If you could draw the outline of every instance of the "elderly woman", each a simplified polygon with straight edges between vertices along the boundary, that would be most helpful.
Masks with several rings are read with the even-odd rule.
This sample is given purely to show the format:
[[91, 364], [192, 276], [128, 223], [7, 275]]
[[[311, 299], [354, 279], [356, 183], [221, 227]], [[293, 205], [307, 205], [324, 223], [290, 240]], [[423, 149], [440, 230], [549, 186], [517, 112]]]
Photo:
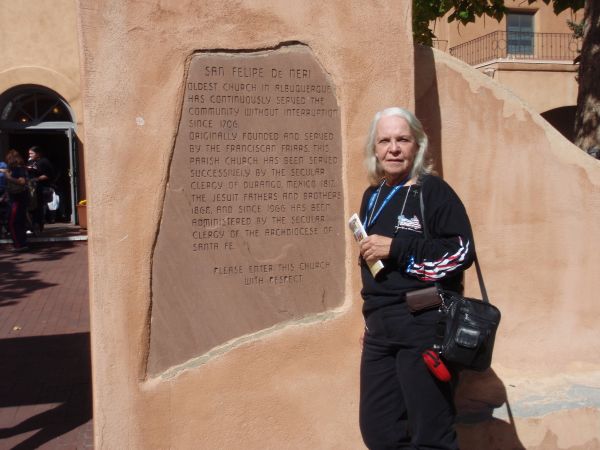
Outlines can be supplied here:
[[28, 250], [26, 238], [27, 209], [29, 201], [29, 193], [27, 183], [27, 170], [23, 159], [19, 153], [15, 150], [10, 150], [5, 157], [8, 169], [1, 169], [4, 173], [7, 185], [6, 189], [9, 197], [9, 215], [8, 226], [11, 237], [13, 241], [15, 251], [24, 251]]
[[[454, 426], [455, 411], [451, 384], [437, 379], [424, 362], [423, 355], [435, 342], [436, 326], [442, 315], [438, 307], [411, 313], [406, 302], [407, 293], [439, 284], [445, 289], [461, 291], [463, 271], [471, 265], [474, 255], [472, 233], [468, 217], [460, 199], [447, 183], [432, 174], [427, 159], [427, 137], [418, 119], [408, 111], [394, 106], [377, 113], [372, 121], [365, 150], [365, 158], [371, 185], [364, 193], [360, 214], [369, 237], [360, 244], [365, 326], [361, 366], [360, 425], [363, 438], [369, 449], [458, 449]], [[381, 259], [385, 267], [374, 278], [367, 265]], [[422, 194], [425, 216], [421, 215], [420, 200]], [[427, 225], [428, 237], [423, 233]]]

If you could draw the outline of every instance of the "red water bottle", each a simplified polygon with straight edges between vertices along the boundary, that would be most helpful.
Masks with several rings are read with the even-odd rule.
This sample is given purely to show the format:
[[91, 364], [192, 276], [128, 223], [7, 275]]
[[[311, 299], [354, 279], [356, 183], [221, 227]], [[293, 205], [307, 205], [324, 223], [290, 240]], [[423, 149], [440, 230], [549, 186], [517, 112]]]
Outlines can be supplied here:
[[448, 369], [444, 363], [441, 359], [438, 353], [432, 349], [428, 349], [422, 354], [425, 364], [435, 377], [441, 381], [445, 382], [449, 382], [451, 379], [451, 375]]

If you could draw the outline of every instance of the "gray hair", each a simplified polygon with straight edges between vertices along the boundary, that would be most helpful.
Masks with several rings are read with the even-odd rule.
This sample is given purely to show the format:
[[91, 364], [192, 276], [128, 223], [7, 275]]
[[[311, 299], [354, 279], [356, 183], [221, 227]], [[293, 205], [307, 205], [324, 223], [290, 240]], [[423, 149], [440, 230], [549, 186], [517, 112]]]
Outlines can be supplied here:
[[428, 138], [421, 123], [414, 114], [405, 109], [397, 107], [390, 107], [376, 113], [371, 123], [369, 130], [366, 144], [364, 150], [364, 161], [367, 171], [370, 183], [373, 185], [379, 184], [384, 176], [384, 172], [380, 165], [375, 153], [377, 125], [381, 118], [391, 116], [396, 116], [406, 120], [413, 135], [418, 145], [418, 149], [411, 172], [411, 177], [424, 175], [432, 172], [432, 164], [427, 160]]

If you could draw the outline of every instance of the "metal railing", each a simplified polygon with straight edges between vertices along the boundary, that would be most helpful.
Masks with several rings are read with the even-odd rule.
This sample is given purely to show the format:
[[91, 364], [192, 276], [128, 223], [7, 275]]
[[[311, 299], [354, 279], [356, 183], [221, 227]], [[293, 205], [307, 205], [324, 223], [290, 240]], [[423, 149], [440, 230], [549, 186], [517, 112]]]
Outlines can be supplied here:
[[449, 53], [471, 65], [476, 65], [499, 59], [534, 60], [573, 61], [578, 55], [581, 41], [569, 33], [541, 33], [496, 31], [451, 48]]

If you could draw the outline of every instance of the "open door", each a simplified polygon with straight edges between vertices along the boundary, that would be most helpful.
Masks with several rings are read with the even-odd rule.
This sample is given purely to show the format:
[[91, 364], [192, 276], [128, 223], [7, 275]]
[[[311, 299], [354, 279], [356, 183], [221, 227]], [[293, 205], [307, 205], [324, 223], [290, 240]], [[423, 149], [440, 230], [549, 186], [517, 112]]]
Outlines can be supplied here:
[[77, 146], [77, 140], [75, 137], [73, 129], [70, 128], [65, 131], [68, 140], [69, 156], [69, 160], [70, 196], [71, 218], [71, 223], [79, 223], [79, 219], [77, 216], [77, 210], [76, 206], [79, 200], [78, 195], [78, 183], [79, 175], [78, 171]]
[[67, 102], [54, 92], [44, 87], [27, 85], [14, 88], [0, 95], [0, 158], [10, 149], [16, 149], [27, 161], [27, 150], [33, 146], [39, 146], [53, 167], [55, 174], [53, 182], [56, 191], [60, 198], [59, 210], [55, 213], [56, 221], [74, 224], [78, 223], [77, 210], [79, 177], [78, 144], [72, 112]]

